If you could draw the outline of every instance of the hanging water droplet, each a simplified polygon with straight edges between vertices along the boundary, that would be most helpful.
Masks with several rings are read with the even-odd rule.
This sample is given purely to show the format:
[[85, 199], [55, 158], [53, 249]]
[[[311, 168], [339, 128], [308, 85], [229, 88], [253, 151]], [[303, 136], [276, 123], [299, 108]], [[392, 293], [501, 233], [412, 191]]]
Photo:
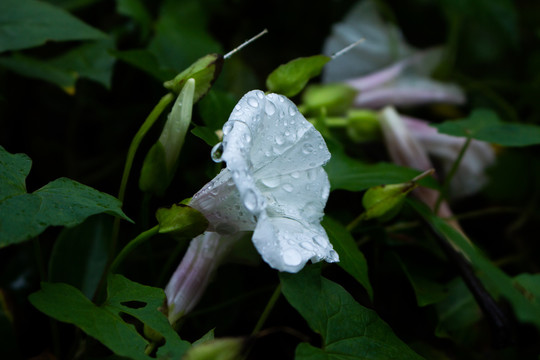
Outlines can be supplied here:
[[253, 107], [256, 108], [259, 106], [259, 103], [257, 99], [253, 97], [249, 97], [247, 100], [248, 104]]
[[265, 107], [265, 111], [268, 116], [270, 116], [274, 114], [276, 110], [276, 106], [270, 101], [268, 100], [266, 103]]
[[247, 189], [243, 195], [242, 198], [245, 208], [251, 212], [258, 210], [258, 199], [257, 195], [253, 189]]
[[307, 142], [303, 144], [302, 148], [302, 152], [307, 155], [308, 154], [312, 153], [314, 151], [314, 147], [311, 143], [307, 143]]
[[292, 192], [294, 190], [294, 186], [292, 184], [288, 183], [284, 184], [283, 184], [282, 188], [287, 192]]
[[285, 264], [291, 266], [295, 266], [299, 265], [302, 261], [302, 257], [300, 253], [297, 250], [293, 249], [289, 249], [285, 251], [284, 251], [282, 255], [283, 256], [283, 260]]
[[213, 147], [211, 151], [211, 157], [214, 162], [218, 163], [223, 161], [222, 158], [224, 147], [223, 149], [223, 144], [220, 142]]

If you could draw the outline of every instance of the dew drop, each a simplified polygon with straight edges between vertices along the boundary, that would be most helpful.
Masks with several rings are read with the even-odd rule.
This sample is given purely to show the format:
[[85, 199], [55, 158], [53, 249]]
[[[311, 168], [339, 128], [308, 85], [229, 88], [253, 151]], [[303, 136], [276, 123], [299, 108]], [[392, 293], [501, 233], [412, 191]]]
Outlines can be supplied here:
[[231, 121], [229, 121], [225, 123], [222, 129], [222, 131], [224, 135], [228, 135], [232, 129], [233, 127], [233, 122]]
[[295, 266], [299, 265], [302, 261], [302, 259], [301, 255], [297, 250], [293, 249], [289, 249], [283, 252], [283, 260], [285, 264], [291, 266]]
[[285, 101], [284, 97], [280, 95], [281, 96], [278, 96], [279, 101], [283, 103]]
[[274, 114], [276, 110], [276, 106], [272, 102], [268, 100], [266, 103], [265, 107], [265, 111], [268, 116], [270, 116]]
[[269, 178], [265, 178], [260, 180], [262, 184], [270, 188], [274, 188], [280, 185], [281, 181], [279, 177], [271, 177]]
[[222, 158], [224, 147], [223, 149], [223, 144], [220, 142], [213, 147], [211, 151], [211, 157], [214, 162], [218, 163], [223, 161]]
[[315, 246], [312, 243], [307, 241], [304, 241], [300, 243], [300, 247], [301, 247], [306, 250], [310, 251], [314, 251], [315, 250]]
[[256, 108], [259, 106], [259, 103], [257, 99], [253, 97], [249, 97], [247, 100], [248, 104], [253, 107]]
[[315, 235], [312, 239], [314, 243], [320, 246], [321, 247], [325, 248], [326, 246], [327, 240], [323, 237], [319, 235]]
[[250, 134], [246, 132], [246, 133], [243, 134], [243, 139], [246, 143], [250, 143], [251, 141], [251, 136]]
[[281, 145], [284, 143], [284, 138], [282, 136], [278, 135], [275, 138], [275, 140], [276, 144]]
[[292, 116], [296, 115], [297, 111], [296, 107], [293, 105], [292, 104], [289, 108], [289, 115]]
[[291, 177], [295, 179], [299, 179], [300, 177], [300, 173], [298, 172], [294, 172], [290, 174]]
[[311, 154], [314, 150], [314, 146], [310, 143], [307, 143], [307, 142], [303, 144], [302, 148], [302, 152], [307, 155], [307, 154]]
[[245, 208], [251, 212], [258, 210], [258, 200], [257, 195], [253, 189], [247, 189], [243, 195], [242, 198]]
[[294, 190], [294, 186], [292, 184], [288, 183], [284, 184], [283, 184], [282, 188], [287, 192], [292, 192]]
[[258, 92], [256, 93], [259, 98], [259, 99], [263, 99], [264, 95], [263, 96], [262, 92]]

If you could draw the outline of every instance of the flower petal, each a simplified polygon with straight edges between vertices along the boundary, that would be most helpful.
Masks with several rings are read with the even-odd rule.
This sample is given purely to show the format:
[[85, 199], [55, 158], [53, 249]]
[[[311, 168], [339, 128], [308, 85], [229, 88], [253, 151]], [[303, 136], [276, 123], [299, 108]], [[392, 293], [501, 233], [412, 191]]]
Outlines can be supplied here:
[[339, 256], [333, 249], [324, 230], [320, 224], [312, 224], [308, 227], [294, 220], [283, 217], [268, 217], [264, 215], [259, 220], [252, 239], [255, 246], [265, 261], [272, 267], [280, 271], [295, 273], [302, 269], [308, 260], [315, 262], [325, 260], [328, 262], [335, 262], [339, 261]]
[[224, 134], [222, 159], [225, 160], [245, 206], [253, 215], [258, 216], [266, 207], [266, 199], [256, 185], [256, 179], [262, 180], [316, 168], [321, 166], [329, 160], [330, 154], [321, 135], [301, 114], [293, 102], [283, 96], [275, 94], [266, 95], [261, 91], [255, 90], [249, 92], [240, 100], [223, 129]]
[[388, 66], [394, 62], [402, 59], [415, 50], [405, 42], [399, 29], [395, 26], [386, 22], [380, 17], [374, 1], [366, 0], [355, 5], [343, 21], [333, 26], [331, 34], [325, 43], [323, 53], [331, 55], [362, 38], [367, 39], [363, 43], [353, 48], [346, 53], [334, 59], [324, 67], [323, 78], [324, 82], [337, 82], [367, 74]]
[[255, 227], [255, 220], [252, 214], [241, 205], [240, 194], [236, 189], [229, 170], [224, 168], [213, 180], [208, 183], [199, 191], [192, 198], [188, 205], [202, 212], [209, 222], [208, 231], [214, 231], [223, 235], [230, 234], [240, 231], [252, 231]]

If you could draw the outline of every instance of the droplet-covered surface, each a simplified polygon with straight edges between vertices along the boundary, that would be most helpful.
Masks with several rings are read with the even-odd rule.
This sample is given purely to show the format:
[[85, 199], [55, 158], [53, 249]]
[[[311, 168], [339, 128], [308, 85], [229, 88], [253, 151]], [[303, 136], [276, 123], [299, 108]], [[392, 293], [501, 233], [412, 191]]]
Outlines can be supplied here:
[[308, 260], [333, 262], [339, 259], [332, 247], [324, 230], [320, 224], [330, 188], [327, 175], [322, 167], [331, 157], [322, 136], [301, 114], [293, 102], [281, 95], [274, 94], [266, 95], [261, 91], [255, 90], [246, 94], [237, 104], [223, 128], [223, 142], [212, 148], [212, 157], [215, 162], [225, 161], [228, 167], [195, 195], [189, 204], [203, 213], [210, 222], [209, 230], [226, 236], [237, 232], [254, 230], [253, 242], [267, 263], [281, 271], [298, 272]]
[[[294, 103], [282, 95], [272, 94], [266, 95], [261, 91], [255, 90], [246, 94], [238, 103], [224, 127], [223, 151], [222, 158], [226, 163], [238, 190], [245, 209], [257, 218], [257, 228], [253, 240], [259, 251], [270, 265], [280, 270], [295, 272], [302, 268], [307, 260], [319, 261], [323, 259], [330, 261], [337, 261], [338, 257], [333, 251], [326, 234], [320, 224], [330, 187], [327, 175], [322, 167], [330, 158], [330, 154], [322, 136], [301, 114]], [[314, 234], [322, 239], [319, 244], [313, 240]], [[283, 229], [275, 224], [286, 225]]]

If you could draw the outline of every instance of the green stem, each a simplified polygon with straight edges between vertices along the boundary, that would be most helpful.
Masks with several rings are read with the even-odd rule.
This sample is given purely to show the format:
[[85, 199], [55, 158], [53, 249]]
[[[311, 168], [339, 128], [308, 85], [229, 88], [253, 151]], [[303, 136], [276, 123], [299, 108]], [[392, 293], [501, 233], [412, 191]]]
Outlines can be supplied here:
[[118, 267], [127, 256], [131, 252], [142, 243], [158, 233], [159, 229], [159, 225], [157, 225], [152, 228], [141, 233], [127, 244], [116, 257], [109, 268], [109, 272], [111, 273], [115, 272]]
[[[142, 140], [146, 134], [153, 125], [170, 102], [174, 100], [174, 96], [172, 93], [168, 93], [160, 99], [158, 103], [147, 117], [133, 138], [128, 151], [118, 194], [118, 198], [123, 205], [128, 180], [135, 156], [135, 154]], [[115, 255], [120, 225], [120, 218], [116, 217], [114, 221], [110, 249], [110, 254]]]
[[253, 335], [259, 332], [269, 316], [270, 313], [279, 297], [281, 293], [281, 284], [279, 284], [274, 291], [258, 321], [254, 328], [252, 332], [252, 336]]
[[435, 205], [434, 211], [437, 215], [441, 204], [444, 198], [447, 195], [451, 180], [457, 171], [466, 151], [471, 143], [472, 139], [471, 137], [468, 137], [460, 150], [460, 151], [450, 170], [445, 178], [443, 186], [440, 192]]
[[123, 202], [128, 179], [137, 149], [145, 135], [157, 120], [161, 114], [171, 101], [174, 100], [174, 94], [168, 93], [160, 99], [160, 100], [145, 120], [133, 138], [129, 148], [124, 168], [118, 198], [122, 202]]

